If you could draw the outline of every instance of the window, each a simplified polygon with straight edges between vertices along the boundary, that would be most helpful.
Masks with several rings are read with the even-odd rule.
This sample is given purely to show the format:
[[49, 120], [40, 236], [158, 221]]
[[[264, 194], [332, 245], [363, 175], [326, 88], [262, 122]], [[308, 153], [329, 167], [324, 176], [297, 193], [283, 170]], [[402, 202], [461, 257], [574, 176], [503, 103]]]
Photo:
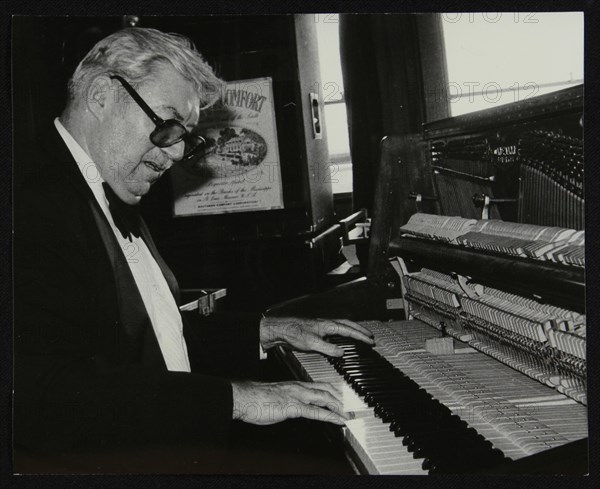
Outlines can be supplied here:
[[314, 18], [316, 24], [320, 69], [322, 86], [320, 91], [324, 105], [324, 115], [330, 159], [332, 190], [334, 194], [352, 192], [352, 167], [351, 163], [347, 119], [341, 65], [339, 43], [339, 14], [315, 14]]
[[497, 12], [443, 13], [442, 22], [448, 72], [448, 92], [442, 91], [448, 98], [453, 116], [505, 104], [558, 90], [583, 83], [583, 12]]

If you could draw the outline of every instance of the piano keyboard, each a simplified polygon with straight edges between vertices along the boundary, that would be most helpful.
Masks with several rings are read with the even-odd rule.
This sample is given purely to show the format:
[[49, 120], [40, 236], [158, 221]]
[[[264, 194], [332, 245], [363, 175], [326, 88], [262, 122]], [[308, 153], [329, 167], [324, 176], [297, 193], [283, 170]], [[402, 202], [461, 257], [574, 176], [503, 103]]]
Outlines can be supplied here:
[[374, 408], [367, 405], [364, 401], [337, 372], [331, 363], [322, 355], [313, 353], [293, 352], [302, 367], [304, 378], [316, 382], [328, 382], [333, 384], [342, 392], [344, 412], [351, 413], [354, 419], [347, 421], [344, 436], [347, 441], [367, 470], [369, 474], [401, 474], [410, 475], [428, 473], [421, 467], [422, 460], [414, 459], [411, 453], [400, 443], [398, 439], [390, 429], [389, 423], [385, 423], [375, 416]]
[[326, 358], [320, 354], [293, 352], [307, 380], [333, 382], [342, 392], [345, 411], [354, 415], [343, 428], [346, 441], [368, 474], [416, 474], [473, 472], [502, 463], [508, 459], [514, 460], [587, 437], [587, 409], [575, 401], [523, 375], [491, 358], [457, 341], [453, 354], [431, 354], [426, 347], [426, 341], [441, 337], [441, 333], [419, 321], [403, 321], [384, 323], [370, 321], [363, 324], [375, 334], [376, 344], [373, 348], [344, 339], [332, 338], [346, 351], [340, 359]]

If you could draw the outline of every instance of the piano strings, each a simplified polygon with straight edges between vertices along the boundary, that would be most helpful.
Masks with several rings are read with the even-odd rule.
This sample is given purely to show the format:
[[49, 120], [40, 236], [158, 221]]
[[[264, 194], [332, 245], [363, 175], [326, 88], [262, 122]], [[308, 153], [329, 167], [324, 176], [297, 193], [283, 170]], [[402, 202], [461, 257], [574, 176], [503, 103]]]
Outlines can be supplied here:
[[571, 137], [553, 131], [536, 130], [525, 134], [520, 141], [519, 150], [519, 158], [521, 163], [520, 178], [520, 193], [522, 200], [519, 210], [519, 221], [544, 225], [553, 225], [576, 229], [584, 229], [584, 193], [583, 182], [584, 174], [583, 151], [583, 141], [579, 138]]

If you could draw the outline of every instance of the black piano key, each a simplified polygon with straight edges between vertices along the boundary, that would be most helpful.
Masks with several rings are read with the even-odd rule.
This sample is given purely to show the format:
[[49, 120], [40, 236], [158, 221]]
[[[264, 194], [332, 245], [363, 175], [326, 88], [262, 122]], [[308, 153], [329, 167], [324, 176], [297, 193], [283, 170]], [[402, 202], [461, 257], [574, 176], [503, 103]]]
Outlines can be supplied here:
[[417, 400], [421, 399], [425, 401], [430, 402], [432, 406], [436, 406], [440, 403], [434, 400], [431, 395], [422, 389], [415, 390], [405, 385], [394, 384], [389, 386], [381, 386], [373, 385], [367, 386], [365, 390], [367, 393], [365, 396], [366, 399], [385, 399], [393, 397], [400, 400], [409, 398], [412, 399]]
[[422, 468], [433, 474], [440, 473], [457, 473], [472, 472], [483, 468], [492, 467], [508, 460], [504, 456], [500, 450], [494, 449], [489, 450], [482, 454], [475, 454], [459, 450], [461, 446], [456, 444], [447, 451], [430, 452], [432, 453], [425, 457]]
[[458, 446], [464, 451], [474, 451], [483, 455], [492, 450], [493, 448], [490, 442], [479, 436], [468, 433], [459, 427], [442, 424], [444, 425], [430, 426], [428, 430], [421, 430], [409, 434], [403, 439], [403, 443], [408, 447], [423, 449], [434, 449], [441, 446], [450, 445]]

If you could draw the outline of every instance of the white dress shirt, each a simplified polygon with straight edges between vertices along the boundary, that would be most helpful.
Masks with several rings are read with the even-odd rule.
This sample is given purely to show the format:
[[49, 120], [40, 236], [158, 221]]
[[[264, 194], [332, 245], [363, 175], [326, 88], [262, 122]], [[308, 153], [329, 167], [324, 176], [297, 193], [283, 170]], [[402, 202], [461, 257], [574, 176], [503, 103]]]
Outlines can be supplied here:
[[57, 116], [54, 121], [56, 128], [67, 146], [111, 226], [133, 275], [152, 325], [168, 370], [175, 371], [190, 372], [190, 367], [186, 344], [183, 334], [183, 327], [180, 313], [173, 296], [159, 266], [142, 238], [132, 236], [132, 241], [124, 237], [116, 227], [109, 209], [109, 205], [102, 186], [103, 180], [98, 169], [92, 160], [60, 122]]

